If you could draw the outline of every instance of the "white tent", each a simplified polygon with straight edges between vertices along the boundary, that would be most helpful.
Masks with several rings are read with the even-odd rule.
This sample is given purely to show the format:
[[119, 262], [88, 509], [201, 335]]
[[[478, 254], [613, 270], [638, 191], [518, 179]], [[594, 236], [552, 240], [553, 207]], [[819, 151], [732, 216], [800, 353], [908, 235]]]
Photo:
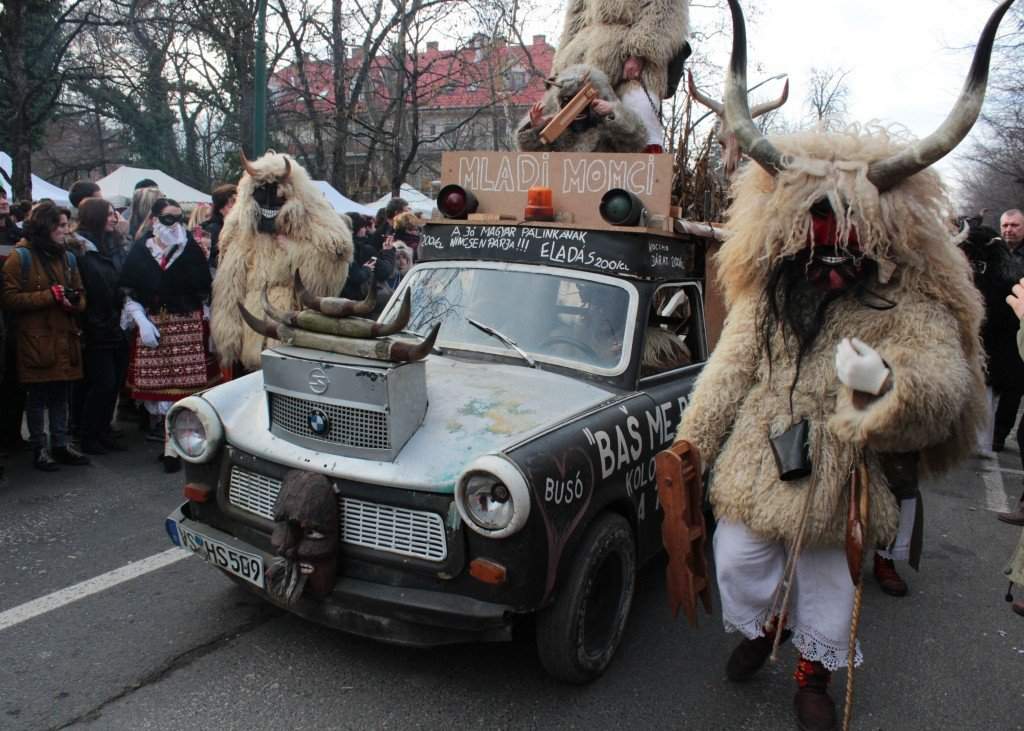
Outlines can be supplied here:
[[[400, 189], [400, 197], [408, 202], [412, 210], [421, 216], [426, 217], [430, 216], [435, 206], [435, 201], [411, 186], [407, 184], [403, 184]], [[380, 208], [386, 207], [388, 203], [393, 197], [388, 194], [367, 205], [373, 207], [374, 211]]]
[[121, 166], [112, 173], [96, 181], [100, 187], [103, 197], [109, 199], [115, 196], [123, 196], [131, 201], [137, 182], [147, 178], [153, 180], [164, 196], [175, 200], [182, 204], [191, 203], [210, 203], [212, 199], [209, 195], [191, 187], [158, 170], [137, 168], [126, 166]]
[[[31, 178], [33, 200], [38, 200], [42, 198], [48, 198], [63, 206], [71, 206], [68, 197], [68, 192], [56, 186], [33, 174]], [[12, 161], [8, 153], [0, 152], [0, 166], [8, 176], [12, 174]], [[9, 198], [13, 197], [10, 185], [0, 175], [0, 186], [6, 190]]]
[[330, 183], [324, 180], [315, 180], [313, 182], [321, 191], [336, 212], [343, 214], [351, 212], [361, 213], [365, 215], [372, 216], [376, 213], [376, 209], [366, 205], [358, 203], [348, 198], [335, 189]]

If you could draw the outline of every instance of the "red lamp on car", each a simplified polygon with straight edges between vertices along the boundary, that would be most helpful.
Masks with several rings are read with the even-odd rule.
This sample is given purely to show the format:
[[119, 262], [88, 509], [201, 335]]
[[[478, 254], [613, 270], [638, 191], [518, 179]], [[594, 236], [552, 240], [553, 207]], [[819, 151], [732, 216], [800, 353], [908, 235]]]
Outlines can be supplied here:
[[456, 184], [450, 184], [443, 187], [439, 192], [437, 200], [438, 210], [447, 218], [464, 219], [470, 214], [476, 212], [478, 205], [477, 199], [472, 192]]

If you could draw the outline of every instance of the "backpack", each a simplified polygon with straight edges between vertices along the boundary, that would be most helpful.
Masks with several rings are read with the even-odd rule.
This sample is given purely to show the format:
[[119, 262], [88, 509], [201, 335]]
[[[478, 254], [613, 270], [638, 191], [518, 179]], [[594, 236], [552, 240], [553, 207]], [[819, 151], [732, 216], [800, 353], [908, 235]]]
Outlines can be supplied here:
[[[30, 272], [32, 255], [30, 250], [25, 247], [17, 247], [13, 250], [18, 256], [20, 263], [20, 286], [23, 291], [27, 286]], [[75, 256], [72, 252], [68, 251], [66, 253], [66, 259], [70, 274], [73, 276], [77, 270], [77, 260]]]

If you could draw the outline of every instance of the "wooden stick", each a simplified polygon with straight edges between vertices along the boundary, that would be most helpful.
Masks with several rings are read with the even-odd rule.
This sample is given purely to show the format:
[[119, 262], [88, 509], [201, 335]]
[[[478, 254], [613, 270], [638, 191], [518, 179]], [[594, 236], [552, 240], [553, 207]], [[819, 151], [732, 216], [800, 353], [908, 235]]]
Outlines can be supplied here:
[[544, 128], [539, 135], [541, 142], [548, 145], [557, 140], [574, 119], [590, 105], [592, 101], [598, 97], [598, 93], [589, 80], [580, 90], [551, 120]]

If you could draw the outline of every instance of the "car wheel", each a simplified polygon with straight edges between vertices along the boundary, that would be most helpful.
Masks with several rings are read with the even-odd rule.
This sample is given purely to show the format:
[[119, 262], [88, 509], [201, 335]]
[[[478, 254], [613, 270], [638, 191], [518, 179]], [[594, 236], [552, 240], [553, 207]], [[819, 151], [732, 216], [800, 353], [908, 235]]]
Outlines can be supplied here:
[[633, 533], [628, 522], [618, 514], [605, 514], [591, 525], [577, 551], [569, 575], [558, 592], [555, 602], [538, 614], [536, 642], [540, 659], [548, 674], [563, 681], [580, 684], [588, 682], [599, 676], [609, 665], [619, 645], [631, 607], [635, 587], [636, 557]]

